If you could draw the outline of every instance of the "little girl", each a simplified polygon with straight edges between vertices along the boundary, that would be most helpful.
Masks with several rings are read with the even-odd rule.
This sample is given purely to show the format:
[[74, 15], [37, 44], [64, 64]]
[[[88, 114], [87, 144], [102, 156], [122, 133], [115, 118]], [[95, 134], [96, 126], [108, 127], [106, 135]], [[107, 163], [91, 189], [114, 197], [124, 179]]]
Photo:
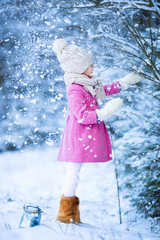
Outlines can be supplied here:
[[58, 157], [58, 161], [67, 162], [67, 167], [65, 183], [63, 193], [60, 199], [59, 209], [56, 220], [65, 223], [80, 223], [79, 198], [75, 196], [76, 194], [76, 190], [79, 178], [79, 173], [83, 163], [90, 162], [106, 162], [112, 160], [112, 156], [111, 145], [109, 137], [104, 121], [106, 119], [117, 111], [122, 106], [123, 102], [121, 98], [115, 98], [105, 104], [104, 108], [100, 109], [97, 102], [98, 99], [105, 99], [107, 96], [118, 93], [122, 90], [128, 88], [131, 84], [135, 84], [141, 80], [141, 76], [134, 72], [116, 82], [103, 86], [100, 80], [96, 81], [92, 76], [94, 59], [87, 51], [75, 45], [69, 44], [63, 39], [56, 39], [53, 45], [53, 50], [57, 53], [57, 57], [64, 72], [64, 80], [67, 86], [67, 92], [69, 104], [69, 113], [64, 131], [59, 153]]

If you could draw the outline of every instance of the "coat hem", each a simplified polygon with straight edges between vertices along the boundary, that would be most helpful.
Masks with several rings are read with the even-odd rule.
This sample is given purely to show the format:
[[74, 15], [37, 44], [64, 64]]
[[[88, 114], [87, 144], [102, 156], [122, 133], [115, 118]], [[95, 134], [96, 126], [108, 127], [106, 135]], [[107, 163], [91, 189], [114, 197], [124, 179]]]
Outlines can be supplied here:
[[58, 160], [58, 162], [71, 162], [84, 163], [102, 163], [114, 160], [112, 159], [107, 159], [109, 160], [99, 161], [79, 161], [75, 160], [74, 162], [74, 160], [70, 161], [62, 160]]

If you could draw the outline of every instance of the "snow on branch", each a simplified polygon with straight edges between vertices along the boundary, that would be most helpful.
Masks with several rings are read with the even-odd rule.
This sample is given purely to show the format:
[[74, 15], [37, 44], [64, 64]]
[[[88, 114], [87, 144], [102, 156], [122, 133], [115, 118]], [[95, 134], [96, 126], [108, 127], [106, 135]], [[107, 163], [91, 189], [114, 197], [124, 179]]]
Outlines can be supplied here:
[[105, 33], [105, 35], [104, 36], [113, 40], [123, 45], [124, 47], [124, 45], [127, 46], [132, 49], [137, 51], [138, 52], [139, 52], [139, 48], [135, 46], [135, 45], [128, 42], [123, 38], [117, 35], [116, 35]]
[[[142, 1], [123, 1], [123, 4], [126, 3], [125, 6], [113, 4], [118, 1], [112, 1], [113, 7], [117, 13], [123, 24], [132, 37], [132, 41], [130, 43], [125, 37], [121, 37], [110, 33], [105, 33], [105, 37], [110, 39], [114, 44], [113, 48], [118, 52], [123, 53], [129, 61], [138, 63], [138, 65], [142, 65], [148, 69], [152, 74], [152, 78], [149, 73], [145, 74], [145, 77], [152, 81], [156, 84], [159, 82], [160, 76], [160, 71], [158, 63], [159, 63], [159, 29], [158, 25], [153, 25], [153, 21], [152, 16], [155, 15], [155, 9], [156, 11], [157, 18], [159, 14], [158, 4], [153, 0], [147, 0], [146, 2]], [[147, 32], [141, 32], [139, 27], [137, 27], [134, 21], [131, 16], [133, 13], [124, 11], [124, 8], [131, 8], [131, 5], [137, 9], [137, 12], [142, 18], [143, 14], [143, 10], [147, 11], [147, 17], [146, 19], [148, 27], [147, 28]], [[109, 2], [108, 0], [104, 2]], [[155, 30], [156, 27], [156, 32]]]

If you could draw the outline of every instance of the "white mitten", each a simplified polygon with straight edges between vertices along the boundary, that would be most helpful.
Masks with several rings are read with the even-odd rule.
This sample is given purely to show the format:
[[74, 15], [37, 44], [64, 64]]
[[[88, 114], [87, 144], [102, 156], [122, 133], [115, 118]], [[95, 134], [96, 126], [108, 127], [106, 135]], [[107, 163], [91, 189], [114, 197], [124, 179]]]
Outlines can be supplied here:
[[142, 78], [138, 73], [134, 72], [133, 72], [129, 74], [123, 78], [118, 80], [121, 86], [122, 91], [123, 90], [128, 89], [130, 85], [135, 84], [142, 80], [143, 76]]
[[105, 104], [104, 108], [100, 109], [96, 109], [96, 114], [97, 112], [98, 117], [100, 120], [101, 121], [105, 120], [105, 119], [115, 113], [123, 104], [123, 100], [120, 98], [115, 98]]

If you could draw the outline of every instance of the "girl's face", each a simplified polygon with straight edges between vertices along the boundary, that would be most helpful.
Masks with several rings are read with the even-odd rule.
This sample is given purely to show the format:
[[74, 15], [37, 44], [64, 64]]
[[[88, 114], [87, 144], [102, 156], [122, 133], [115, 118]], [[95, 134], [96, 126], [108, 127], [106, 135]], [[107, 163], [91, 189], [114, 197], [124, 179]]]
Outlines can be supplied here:
[[93, 76], [93, 70], [94, 66], [92, 65], [86, 69], [83, 73], [85, 75], [90, 78], [94, 77]]

